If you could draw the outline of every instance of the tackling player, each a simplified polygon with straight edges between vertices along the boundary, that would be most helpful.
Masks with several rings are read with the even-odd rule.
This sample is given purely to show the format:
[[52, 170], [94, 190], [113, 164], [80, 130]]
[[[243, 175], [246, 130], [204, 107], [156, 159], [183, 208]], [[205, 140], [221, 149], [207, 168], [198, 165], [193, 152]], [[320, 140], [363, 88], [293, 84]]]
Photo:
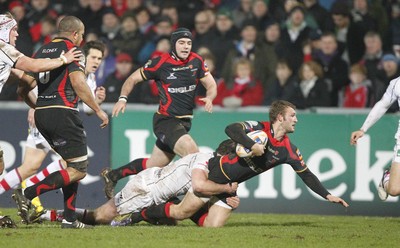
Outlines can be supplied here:
[[[254, 157], [239, 158], [236, 154], [231, 154], [220, 156], [215, 156], [209, 160], [209, 173], [197, 173], [192, 175], [192, 185], [194, 192], [188, 192], [179, 205], [168, 203], [150, 207], [138, 214], [134, 213], [131, 217], [131, 223], [135, 223], [146, 219], [154, 221], [160, 218], [172, 218], [180, 220], [190, 217], [194, 213], [203, 206], [208, 197], [203, 198], [197, 196], [203, 193], [201, 186], [203, 182], [207, 179], [219, 184], [234, 182], [241, 183], [259, 174], [282, 164], [289, 164], [309, 188], [322, 197], [333, 203], [339, 203], [345, 207], [349, 206], [344, 200], [329, 193], [314, 174], [307, 167], [298, 148], [291, 143], [287, 134], [294, 132], [297, 121], [295, 106], [287, 101], [279, 100], [271, 104], [269, 115], [270, 122], [266, 122], [248, 121], [240, 123], [235, 123], [227, 126], [226, 133], [232, 140], [243, 145], [247, 148], [252, 150]], [[224, 225], [232, 209], [226, 202], [226, 195], [218, 195], [220, 200], [209, 209], [209, 216], [208, 220], [212, 222], [204, 225], [218, 227]], [[263, 130], [268, 136], [268, 142], [266, 146], [256, 143], [245, 134], [255, 130]]]

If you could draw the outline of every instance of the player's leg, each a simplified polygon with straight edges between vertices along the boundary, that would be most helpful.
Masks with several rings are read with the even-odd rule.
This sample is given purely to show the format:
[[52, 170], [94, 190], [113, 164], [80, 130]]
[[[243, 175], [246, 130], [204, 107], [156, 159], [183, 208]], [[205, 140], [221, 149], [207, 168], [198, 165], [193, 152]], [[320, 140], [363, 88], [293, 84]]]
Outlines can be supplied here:
[[387, 188], [387, 193], [392, 196], [396, 196], [400, 195], [400, 162], [397, 162], [393, 161], [390, 169], [390, 173]]
[[142, 216], [146, 221], [146, 219], [155, 220], [166, 218], [172, 218], [176, 220], [181, 220], [189, 218], [197, 212], [204, 204], [204, 199], [200, 198], [196, 196], [191, 192], [187, 192], [185, 196], [181, 202], [176, 205], [171, 202], [163, 203], [165, 204], [154, 205], [148, 208], [144, 211], [142, 211]]
[[52, 162], [48, 165], [41, 171], [39, 172], [35, 175], [25, 180], [26, 182], [26, 187], [29, 187], [41, 181], [46, 177], [52, 173], [66, 168], [67, 166], [66, 162], [65, 161], [61, 159], [62, 160], [56, 160]]
[[186, 134], [182, 136], [176, 141], [174, 148], [174, 152], [181, 157], [183, 157], [189, 154], [199, 152], [198, 146], [197, 145], [193, 139], [189, 134]]
[[228, 220], [230, 216], [233, 208], [221, 200], [212, 201], [216, 198], [214, 196], [211, 201], [209, 209], [208, 214], [204, 219], [203, 223], [202, 224], [203, 227], [220, 227], [224, 226], [227, 220]]
[[0, 175], [3, 173], [5, 165], [4, 166], [3, 151], [0, 145]]
[[147, 168], [154, 167], [162, 167], [166, 165], [171, 162], [175, 155], [171, 153], [166, 152], [162, 150], [156, 145], [155, 145], [152, 152], [150, 158], [143, 158], [134, 160], [127, 164], [121, 167], [111, 170], [108, 168], [104, 169], [101, 174], [105, 182], [104, 190], [106, 195], [108, 199], [112, 198], [114, 195], [114, 189], [118, 181], [123, 178], [132, 175], [134, 175]]
[[20, 184], [23, 180], [36, 173], [41, 164], [47, 155], [48, 151], [27, 146], [25, 152], [23, 162], [18, 168], [12, 170], [6, 174], [0, 182], [0, 194], [15, 187]]

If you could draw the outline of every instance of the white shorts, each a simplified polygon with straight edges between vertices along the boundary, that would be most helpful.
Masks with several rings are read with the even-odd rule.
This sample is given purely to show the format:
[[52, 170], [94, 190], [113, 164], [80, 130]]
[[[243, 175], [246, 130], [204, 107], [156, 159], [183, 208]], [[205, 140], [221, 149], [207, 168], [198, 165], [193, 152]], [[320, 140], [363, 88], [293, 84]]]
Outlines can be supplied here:
[[114, 196], [114, 202], [117, 209], [118, 214], [122, 215], [133, 212], [140, 212], [143, 208], [151, 206], [153, 203], [153, 197], [149, 185], [154, 181], [151, 175], [153, 170], [159, 168], [149, 168], [136, 175], [131, 176], [128, 182], [123, 189]]
[[52, 149], [49, 144], [46, 140], [41, 134], [38, 130], [39, 129], [30, 127], [28, 136], [26, 142], [26, 146], [29, 147], [36, 149], [40, 149], [45, 151], [47, 153]]

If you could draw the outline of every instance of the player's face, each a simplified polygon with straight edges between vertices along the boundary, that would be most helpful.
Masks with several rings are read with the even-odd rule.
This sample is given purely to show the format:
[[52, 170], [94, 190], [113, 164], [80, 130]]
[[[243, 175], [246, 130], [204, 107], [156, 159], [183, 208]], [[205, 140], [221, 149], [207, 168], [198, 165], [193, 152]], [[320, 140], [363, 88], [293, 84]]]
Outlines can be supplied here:
[[192, 46], [192, 42], [190, 39], [186, 38], [180, 38], [176, 43], [176, 47], [177, 55], [180, 59], [184, 60], [187, 59], [191, 51]]
[[82, 42], [84, 38], [84, 27], [82, 26], [80, 30], [75, 33], [75, 40], [74, 44], [78, 46], [80, 46], [80, 45]]
[[283, 119], [282, 126], [286, 132], [287, 133], [293, 133], [295, 130], [295, 126], [298, 120], [297, 119], [296, 112], [293, 108], [289, 107], [286, 110], [286, 111], [283, 116]]
[[86, 58], [86, 65], [85, 70], [86, 74], [93, 73], [97, 70], [99, 66], [102, 61], [103, 56], [101, 50], [90, 48], [88, 54]]
[[17, 45], [16, 44], [17, 37], [19, 36], [18, 31], [16, 30], [18, 30], [17, 26], [15, 26], [11, 29], [10, 33], [9, 44], [13, 46]]

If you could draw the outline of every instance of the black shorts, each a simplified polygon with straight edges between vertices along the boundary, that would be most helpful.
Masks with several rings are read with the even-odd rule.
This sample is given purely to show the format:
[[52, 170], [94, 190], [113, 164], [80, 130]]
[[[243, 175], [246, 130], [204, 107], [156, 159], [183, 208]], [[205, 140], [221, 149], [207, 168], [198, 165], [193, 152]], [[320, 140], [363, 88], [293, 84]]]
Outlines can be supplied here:
[[163, 115], [155, 113], [153, 117], [153, 131], [157, 137], [156, 146], [163, 151], [174, 154], [173, 150], [176, 143], [179, 138], [189, 132], [191, 128], [191, 118], [177, 118]]
[[87, 155], [87, 147], [86, 134], [84, 130], [83, 124], [78, 111], [60, 108], [49, 108], [45, 109], [37, 109], [35, 112], [35, 121], [37, 128], [50, 145], [64, 160]]

